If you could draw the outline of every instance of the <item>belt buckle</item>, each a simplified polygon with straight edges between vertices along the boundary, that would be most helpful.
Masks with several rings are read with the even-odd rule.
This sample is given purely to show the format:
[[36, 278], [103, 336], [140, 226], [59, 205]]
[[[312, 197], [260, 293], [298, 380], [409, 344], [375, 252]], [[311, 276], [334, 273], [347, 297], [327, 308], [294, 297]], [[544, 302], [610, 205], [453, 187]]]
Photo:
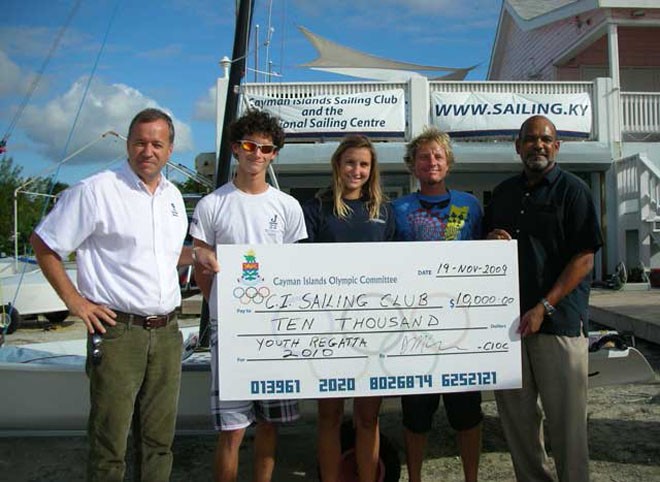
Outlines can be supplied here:
[[155, 327], [152, 325], [162, 317], [157, 315], [151, 315], [153, 316], [149, 316], [145, 317], [143, 325], [144, 329], [150, 330], [151, 329]]

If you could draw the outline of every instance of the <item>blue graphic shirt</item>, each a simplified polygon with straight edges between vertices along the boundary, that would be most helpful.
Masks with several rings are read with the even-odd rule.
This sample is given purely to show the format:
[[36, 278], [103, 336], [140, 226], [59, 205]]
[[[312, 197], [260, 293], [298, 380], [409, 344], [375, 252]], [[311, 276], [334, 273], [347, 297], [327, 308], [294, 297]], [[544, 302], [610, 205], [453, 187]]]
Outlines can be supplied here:
[[475, 240], [481, 239], [482, 210], [478, 200], [471, 194], [460, 191], [450, 191], [442, 196], [424, 196], [418, 192], [410, 194], [394, 200], [392, 204], [395, 213], [396, 229], [396, 240], [408, 241]]

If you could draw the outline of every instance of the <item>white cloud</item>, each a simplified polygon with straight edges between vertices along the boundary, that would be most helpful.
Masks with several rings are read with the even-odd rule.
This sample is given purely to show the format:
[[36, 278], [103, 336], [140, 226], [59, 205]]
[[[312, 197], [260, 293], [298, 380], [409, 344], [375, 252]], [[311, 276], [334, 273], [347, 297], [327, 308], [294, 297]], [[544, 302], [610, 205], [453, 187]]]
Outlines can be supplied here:
[[195, 104], [194, 119], [202, 121], [207, 121], [216, 122], [216, 116], [217, 90], [216, 86], [213, 86], [208, 89], [207, 95], [198, 99]]
[[[130, 122], [135, 114], [146, 107], [160, 108], [172, 115], [176, 131], [175, 144], [175, 151], [180, 153], [193, 150], [191, 129], [188, 125], [176, 119], [171, 112], [135, 89], [123, 84], [106, 84], [97, 79], [93, 81], [78, 119], [76, 128], [66, 155], [99, 138], [104, 133], [111, 130], [125, 136]], [[80, 103], [87, 82], [86, 78], [80, 77], [66, 93], [51, 100], [43, 106], [30, 106], [25, 110], [19, 126], [32, 141], [39, 145], [41, 150], [48, 159], [57, 162], [63, 158], [63, 150]], [[116, 142], [104, 140], [72, 159], [71, 163], [104, 163], [121, 155], [126, 151], [124, 141]]]
[[155, 49], [139, 52], [136, 53], [136, 57], [149, 59], [153, 60], [164, 59], [170, 59], [174, 57], [179, 57], [183, 50], [183, 46], [180, 44], [172, 44]]
[[2, 82], [0, 82], [0, 96], [22, 92], [24, 83], [23, 79], [23, 75], [18, 65], [12, 61], [6, 53], [2, 50], [0, 50], [0, 77], [2, 78]]
[[208, 26], [226, 26], [233, 27], [237, 10], [237, 2], [233, 0], [172, 0], [171, 5], [174, 9], [182, 12], [182, 15], [191, 15], [195, 17], [196, 21]]
[[7, 52], [13, 55], [22, 55], [30, 57], [43, 58], [48, 51], [53, 41], [53, 30], [45, 27], [11, 26], [4, 26], [0, 27], [0, 43]]
[[16, 58], [29, 59], [30, 62], [41, 64], [49, 54], [56, 58], [66, 58], [76, 53], [85, 52], [94, 52], [98, 50], [98, 41], [93, 36], [74, 28], [68, 28], [56, 44], [55, 43], [60, 33], [59, 29], [44, 27], [35, 27], [23, 25], [18, 26], [4, 25], [0, 27], [0, 44], [5, 51]]
[[313, 16], [317, 15], [338, 14], [344, 15], [348, 13], [364, 17], [365, 12], [373, 14], [376, 8], [379, 20], [384, 8], [392, 8], [399, 18], [413, 14], [422, 16], [431, 14], [435, 14], [439, 17], [449, 16], [458, 17], [477, 15], [482, 15], [487, 12], [499, 12], [500, 3], [492, 0], [380, 0], [376, 7], [374, 0], [319, 0], [312, 2], [305, 0], [294, 0], [294, 8]]
[[416, 10], [421, 14], [433, 14], [433, 13], [450, 16], [456, 16], [460, 17], [465, 16], [482, 15], [488, 11], [499, 11], [499, 3], [492, 0], [463, 0], [459, 1], [455, 0], [388, 0], [388, 3], [405, 7]]

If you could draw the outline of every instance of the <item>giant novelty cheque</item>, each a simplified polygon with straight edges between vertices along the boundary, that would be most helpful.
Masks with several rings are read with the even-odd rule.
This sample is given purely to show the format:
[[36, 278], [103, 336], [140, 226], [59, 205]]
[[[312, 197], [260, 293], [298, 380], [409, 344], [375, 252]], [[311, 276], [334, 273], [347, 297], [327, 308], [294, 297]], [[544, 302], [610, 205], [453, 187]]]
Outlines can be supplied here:
[[519, 319], [518, 275], [516, 241], [444, 241], [438, 242], [353, 243], [270, 245], [223, 245], [216, 247], [221, 269], [215, 286], [218, 301], [220, 399], [227, 400], [384, 396], [419, 393], [517, 388], [521, 387], [520, 338], [516, 331]]

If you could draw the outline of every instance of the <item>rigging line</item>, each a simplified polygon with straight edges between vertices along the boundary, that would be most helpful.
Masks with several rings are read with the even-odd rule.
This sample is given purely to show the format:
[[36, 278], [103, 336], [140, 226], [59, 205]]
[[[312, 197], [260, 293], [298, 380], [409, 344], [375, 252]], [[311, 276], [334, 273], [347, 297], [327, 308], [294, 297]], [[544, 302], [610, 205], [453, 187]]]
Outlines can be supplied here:
[[2, 139], [3, 143], [8, 140], [22, 115], [38, 85], [54, 53], [57, 49], [65, 32], [68, 28], [73, 18], [78, 10], [82, 0], [76, 0], [64, 23], [61, 27], [49, 51], [36, 76], [31, 83], [17, 111], [11, 121]]
[[[65, 156], [69, 148], [70, 143], [78, 123], [79, 117], [83, 107], [90, 88], [91, 83], [93, 79], [109, 36], [110, 31], [122, 0], [118, 0], [112, 13], [100, 47], [98, 52], [87, 82], [72, 125], [63, 149], [62, 155]], [[62, 164], [60, 164], [52, 177], [50, 189], [48, 194], [51, 194], [58, 176]], [[48, 201], [46, 201], [43, 208], [42, 217], [44, 216], [48, 205]]]
[[118, 0], [112, 13], [104, 36], [89, 77], [84, 90], [75, 118], [64, 147], [62, 155], [66, 155], [69, 145], [78, 122], [79, 117], [83, 107], [93, 79], [108, 39], [111, 28], [120, 6], [121, 0]]
[[[272, 26], [272, 14], [273, 0], [268, 0], [268, 16], [266, 38], [264, 45], [266, 48], [266, 68], [267, 72], [272, 71], [272, 62], [270, 58], [270, 48], [271, 44], [272, 36], [274, 29]], [[270, 82], [270, 75], [268, 74], [265, 76], [266, 82]]]
[[[245, 34], [246, 41], [245, 42], [246, 47], [245, 51], [243, 55], [236, 58], [230, 59], [231, 63], [246, 60], [251, 54], [255, 53], [253, 49], [259, 49], [259, 44], [251, 46], [250, 38], [252, 29], [249, 26]], [[250, 19], [252, 18], [253, 2], [255, 0], [251, 0], [248, 6], [248, 15]], [[238, 17], [239, 11], [239, 7], [241, 0], [236, 0], [235, 16]], [[245, 77], [248, 69], [246, 64], [242, 77]], [[254, 42], [255, 44], [258, 42]]]
[[[79, 117], [96, 70], [98, 66], [101, 56], [107, 42], [110, 30], [120, 6], [122, 0], [118, 0], [112, 13], [100, 48], [81, 99], [75, 118], [64, 147], [63, 154], [65, 155], [67, 151], [78, 121]], [[14, 306], [22, 284], [25, 273], [26, 266], [24, 266], [19, 279], [15, 294], [12, 300], [12, 306]], [[50, 186], [48, 194], [51, 195], [55, 185], [61, 166], [61, 162], [57, 167], [55, 173], [51, 179]], [[48, 197], [43, 204], [41, 217], [44, 218], [49, 202]], [[14, 233], [15, 237], [18, 234]]]
[[280, 46], [280, 66], [279, 70], [281, 75], [284, 76], [284, 58], [286, 34], [286, 22], [287, 4], [287, 0], [283, 0], [282, 4], [281, 23], [281, 32], [282, 40]]
[[[118, 0], [108, 25], [101, 47], [98, 52], [96, 60], [89, 78], [71, 129], [64, 148], [64, 154], [66, 154], [82, 108], [88, 92], [90, 84], [99, 62], [101, 55], [106, 43], [110, 29], [119, 7], [121, 0]], [[50, 185], [47, 195], [52, 195], [62, 164], [60, 161], [51, 179]], [[23, 281], [23, 277], [25, 273], [25, 266], [21, 273], [15, 294], [11, 303], [14, 305]], [[49, 205], [50, 197], [47, 197], [43, 204], [41, 216], [43, 218]]]
[[[231, 59], [232, 63], [239, 61], [246, 60], [245, 71], [243, 72], [242, 77], [246, 76], [247, 70], [247, 59], [253, 51], [251, 45], [257, 42], [250, 42], [251, 32], [251, 26], [248, 26], [245, 33], [245, 43], [246, 47], [245, 51], [243, 55], [235, 59]], [[248, 15], [251, 20], [252, 18], [252, 13], [253, 4], [251, 1], [248, 5]], [[237, 0], [236, 18], [239, 15], [238, 6], [241, 0]], [[258, 45], [256, 45], [257, 50], [258, 49]]]
[[[77, 0], [64, 24], [60, 30], [50, 51], [37, 77], [33, 82], [30, 88], [29, 94], [25, 98], [11, 124], [8, 132], [2, 140], [2, 143], [5, 143], [13, 130], [19, 118], [26, 106], [50, 60], [75, 14], [80, 6], [81, 0]], [[27, 265], [24, 265], [21, 271], [17, 286], [11, 303], [14, 307], [22, 285]], [[46, 198], [43, 204], [42, 215], [42, 219], [45, 214], [48, 204], [49, 198]], [[55, 184], [54, 178], [51, 183], [48, 194], [52, 194]], [[14, 232], [14, 236], [18, 236], [18, 232]], [[18, 251], [14, 254], [18, 258]], [[15, 212], [14, 216], [18, 215]]]
[[[15, 274], [20, 274], [12, 300], [10, 305], [15, 306], [18, 295], [22, 285], [27, 266], [25, 263], [19, 271], [18, 262], [19, 255], [18, 252], [18, 229], [17, 218], [18, 214], [17, 197], [19, 191], [29, 195], [28, 191], [21, 190], [40, 178], [32, 178], [32, 179], [15, 189], [14, 194], [14, 234], [15, 238], [14, 245], [14, 260]], [[56, 168], [58, 170], [62, 165], [75, 156], [103, 139], [108, 135], [120, 136], [113, 131], [108, 131], [95, 140], [87, 144], [59, 162]], [[53, 183], [48, 194], [44, 195], [50, 198], [56, 197], [52, 195]], [[123, 153], [111, 161], [110, 164], [124, 157]], [[44, 208], [47, 206], [49, 199], [45, 199]], [[0, 283], [0, 292], [2, 286]], [[31, 253], [31, 249], [27, 252]], [[42, 211], [42, 218], [44, 214]]]

